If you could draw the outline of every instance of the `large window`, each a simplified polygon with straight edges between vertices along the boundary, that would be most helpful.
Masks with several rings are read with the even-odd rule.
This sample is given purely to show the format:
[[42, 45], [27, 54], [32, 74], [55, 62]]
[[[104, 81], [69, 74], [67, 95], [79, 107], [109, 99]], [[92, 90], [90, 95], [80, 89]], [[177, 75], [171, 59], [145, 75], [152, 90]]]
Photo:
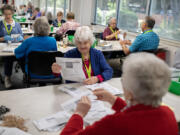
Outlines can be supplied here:
[[106, 25], [107, 25], [110, 18], [112, 17], [116, 17], [116, 0], [97, 0], [96, 3], [97, 7], [96, 10], [96, 14], [97, 12], [95, 20], [97, 24]]
[[50, 13], [54, 14], [54, 0], [47, 0], [47, 12], [52, 12]]
[[153, 0], [151, 6], [151, 15], [155, 18], [156, 22], [156, 26], [154, 30], [156, 32], [161, 36], [166, 38], [171, 39], [180, 40], [180, 0]]
[[58, 11], [63, 11], [64, 12], [64, 16], [65, 16], [69, 9], [69, 0], [57, 0], [56, 3], [56, 15]]
[[69, 9], [69, 1], [71, 0], [40, 0], [40, 5], [41, 11], [51, 12], [55, 17], [57, 15], [55, 14], [59, 11], [63, 11], [65, 15], [68, 11]]
[[118, 27], [122, 29], [124, 29], [130, 31], [138, 32], [142, 31], [140, 29], [140, 25], [142, 21], [146, 15], [146, 11], [147, 11], [146, 9], [147, 5], [148, 1], [147, 3], [148, 0], [121, 0], [120, 3], [118, 17]]
[[159, 35], [166, 38], [180, 41], [180, 0], [96, 0], [96, 10], [95, 19], [94, 19], [96, 24], [107, 25], [108, 23], [109, 18], [114, 17], [118, 18], [117, 19], [118, 28], [134, 32], [140, 32], [141, 30], [140, 25], [145, 16], [150, 15], [154, 17], [156, 21], [156, 24], [154, 30]]

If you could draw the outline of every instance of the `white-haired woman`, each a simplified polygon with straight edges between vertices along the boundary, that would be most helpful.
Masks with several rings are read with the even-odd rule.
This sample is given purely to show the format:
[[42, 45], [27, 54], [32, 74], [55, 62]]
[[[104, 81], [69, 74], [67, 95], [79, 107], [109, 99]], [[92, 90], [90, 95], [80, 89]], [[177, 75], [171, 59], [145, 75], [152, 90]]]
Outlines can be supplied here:
[[[52, 37], [47, 36], [49, 35], [50, 27], [48, 21], [46, 17], [39, 17], [41, 18], [37, 18], [34, 24], [34, 37], [29, 38], [24, 41], [19, 47], [15, 49], [15, 55], [17, 59], [19, 59], [25, 57], [26, 61], [27, 61], [28, 54], [33, 51], [57, 51], [57, 49], [56, 40]], [[35, 75], [31, 74], [31, 78], [44, 78], [44, 77]], [[26, 66], [25, 64], [25, 68], [26, 74], [28, 71], [27, 64]], [[53, 75], [51, 76], [45, 77], [46, 78], [51, 78], [55, 76]]]
[[[77, 46], [78, 47], [69, 51], [65, 54], [65, 57], [70, 58], [82, 58], [83, 63], [83, 67], [82, 67], [87, 79], [83, 82], [86, 84], [93, 84], [107, 80], [111, 79], [112, 77], [113, 71], [111, 67], [109, 66], [104, 57], [104, 56], [101, 51], [91, 48], [91, 44], [92, 45], [94, 41], [94, 37], [92, 32], [88, 26], [81, 26], [83, 27], [79, 27], [76, 31], [74, 39]], [[52, 71], [57, 74], [60, 74], [61, 67], [57, 64], [55, 62], [52, 66]]]
[[85, 117], [88, 112], [90, 108], [90, 101], [87, 97], [83, 97], [78, 104], [75, 112], [72, 116], [64, 129], [61, 133], [61, 135], [178, 135], [178, 128], [175, 117], [171, 109], [166, 106], [161, 105], [162, 98], [166, 93], [168, 89], [170, 82], [170, 72], [168, 67], [163, 61], [159, 59], [155, 56], [151, 54], [145, 53], [137, 53], [129, 56], [125, 61], [123, 67], [122, 83], [126, 102], [120, 98], [112, 95], [112, 94], [106, 91], [101, 89], [95, 90], [94, 94], [96, 95], [98, 100], [106, 101], [110, 103], [115, 111], [115, 113], [107, 116], [103, 118], [99, 121], [83, 129], [83, 117]]

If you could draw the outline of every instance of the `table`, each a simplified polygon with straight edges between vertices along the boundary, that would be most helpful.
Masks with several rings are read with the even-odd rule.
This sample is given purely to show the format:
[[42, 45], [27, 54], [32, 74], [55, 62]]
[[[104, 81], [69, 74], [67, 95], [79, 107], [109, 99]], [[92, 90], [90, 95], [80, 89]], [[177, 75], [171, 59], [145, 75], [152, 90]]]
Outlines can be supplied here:
[[[120, 45], [118, 41], [108, 41], [108, 43], [112, 44], [112, 48], [111, 49], [107, 49], [103, 50], [101, 47], [97, 46], [96, 49], [101, 50], [103, 52], [108, 52], [108, 51], [112, 52], [115, 51], [113, 52], [122, 51], [122, 47]], [[7, 43], [0, 43], [0, 56], [14, 56], [14, 52], [13, 51], [11, 52], [2, 52], [2, 50], [8, 46]], [[58, 50], [59, 51], [63, 53], [65, 53], [70, 50], [76, 47], [74, 46], [66, 46], [68, 47], [59, 46], [59, 42], [57, 42], [57, 46]], [[13, 43], [13, 49], [15, 49], [19, 45], [22, 43], [16, 43], [16, 47]]]
[[[22, 28], [22, 31], [24, 35], [33, 35], [34, 34], [34, 30], [26, 28]], [[56, 31], [59, 29], [55, 27], [54, 28], [52, 32], [50, 30], [49, 34], [56, 34]]]
[[[58, 84], [53, 86], [40, 87], [24, 89], [20, 89], [8, 91], [0, 91], [0, 103], [10, 108], [11, 112], [8, 114], [14, 114], [22, 117], [26, 119], [27, 119], [26, 127], [27, 126], [29, 130], [29, 132], [33, 135], [57, 135], [60, 133], [58, 132], [54, 133], [44, 132], [39, 132], [35, 127], [32, 122], [34, 120], [38, 120], [42, 118], [55, 113], [62, 110], [61, 106], [60, 105], [65, 102], [71, 99], [72, 99], [72, 97], [58, 90]], [[180, 121], [180, 107], [179, 109], [180, 103], [180, 97], [168, 93], [163, 99], [164, 103], [171, 106], [174, 110], [177, 121]], [[119, 89], [122, 89], [120, 78], [114, 78], [106, 82], [108, 83], [115, 87]], [[88, 90], [83, 85], [78, 83], [73, 83], [75, 84], [67, 84], [65, 85], [70, 85], [74, 87], [84, 87], [84, 90]]]

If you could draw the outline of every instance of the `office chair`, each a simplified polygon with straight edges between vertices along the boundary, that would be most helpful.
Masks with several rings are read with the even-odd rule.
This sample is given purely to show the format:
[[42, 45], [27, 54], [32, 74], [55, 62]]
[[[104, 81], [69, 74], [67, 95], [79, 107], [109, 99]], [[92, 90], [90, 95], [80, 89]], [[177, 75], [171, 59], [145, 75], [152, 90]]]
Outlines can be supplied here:
[[[27, 63], [28, 72], [25, 77], [26, 79], [27, 87], [30, 87], [30, 84], [35, 84], [44, 85], [48, 83], [57, 84], [61, 83], [62, 80], [59, 76], [58, 78], [54, 76], [53, 75], [51, 68], [52, 64], [55, 62], [55, 58], [58, 57], [63, 57], [63, 54], [60, 52], [46, 52], [34, 51], [30, 53], [29, 52]], [[41, 78], [43, 77], [44, 79], [36, 78], [31, 78], [31, 74], [38, 76], [41, 76]], [[48, 77], [51, 76], [50, 78]]]

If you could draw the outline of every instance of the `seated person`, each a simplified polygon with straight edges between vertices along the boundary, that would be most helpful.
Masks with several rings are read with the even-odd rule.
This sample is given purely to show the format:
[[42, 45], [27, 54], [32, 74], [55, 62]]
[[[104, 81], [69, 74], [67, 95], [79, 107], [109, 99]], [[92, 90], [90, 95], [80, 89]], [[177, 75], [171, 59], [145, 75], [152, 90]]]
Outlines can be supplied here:
[[53, 22], [53, 26], [56, 27], [61, 27], [63, 23], [67, 22], [63, 19], [63, 12], [59, 11], [57, 14], [57, 20], [56, 18]]
[[[134, 42], [131, 45], [131, 42], [125, 40], [125, 41], [120, 40], [120, 43], [125, 54], [128, 55], [130, 53], [136, 52], [149, 51], [156, 51], [158, 49], [159, 43], [159, 36], [152, 30], [155, 24], [155, 22], [154, 18], [150, 17], [151, 16], [146, 16], [144, 21], [142, 22], [141, 27], [143, 33], [137, 36]], [[127, 44], [131, 46], [129, 48], [126, 46]]]
[[31, 18], [30, 19], [30, 20], [34, 20], [40, 17], [41, 17], [41, 13], [39, 8], [35, 8], [33, 12], [33, 14]]
[[175, 68], [180, 69], [180, 50], [179, 48], [176, 52], [173, 64], [174, 69]]
[[65, 33], [69, 30], [76, 30], [79, 26], [80, 28], [80, 24], [74, 21], [75, 17], [74, 13], [72, 12], [68, 12], [67, 15], [67, 22], [63, 24], [62, 25], [59, 29], [60, 30], [57, 30], [56, 34], [61, 35], [67, 34]]
[[53, 16], [51, 12], [48, 12], [46, 16], [49, 23], [51, 26], [53, 23]]
[[27, 9], [26, 8], [28, 15], [29, 13], [31, 18], [33, 11], [33, 6], [31, 2], [28, 2]]
[[[113, 71], [106, 61], [102, 52], [93, 48], [91, 48], [91, 44], [92, 45], [94, 41], [94, 37], [92, 32], [88, 26], [81, 26], [83, 27], [79, 27], [76, 31], [74, 39], [77, 46], [78, 47], [69, 51], [65, 54], [65, 57], [70, 58], [82, 58], [83, 62], [83, 70], [87, 79], [83, 82], [86, 84], [93, 84], [111, 79], [113, 74]], [[52, 69], [53, 73], [60, 74], [61, 67], [57, 64], [55, 63], [52, 65]]]
[[87, 114], [91, 106], [91, 100], [87, 97], [82, 97], [77, 106], [74, 113], [69, 120], [65, 127], [59, 135], [178, 135], [178, 126], [176, 121], [175, 116], [171, 109], [167, 106], [161, 105], [162, 99], [167, 92], [171, 81], [170, 76], [170, 71], [168, 66], [161, 60], [152, 54], [146, 53], [137, 53], [135, 54], [131, 54], [125, 61], [123, 67], [123, 73], [121, 81], [123, 87], [124, 95], [126, 102], [121, 98], [117, 97], [106, 91], [102, 89], [95, 90], [94, 93], [97, 97], [97, 100], [105, 101], [111, 104], [112, 108], [115, 112], [114, 114], [108, 115], [93, 124], [88, 126], [84, 128], [83, 123], [83, 119]]
[[[28, 60], [27, 58], [29, 53], [33, 51], [57, 51], [57, 48], [56, 41], [53, 37], [49, 37], [50, 27], [46, 17], [41, 17], [37, 19], [36, 20], [33, 27], [34, 27], [34, 37], [29, 38], [24, 41], [19, 47], [15, 49], [15, 55], [17, 59], [19, 59], [25, 57], [25, 61], [27, 62]], [[54, 76], [55, 75], [49, 76], [40, 76], [34, 75], [30, 73], [31, 78], [53, 78]], [[28, 73], [28, 69], [27, 65], [25, 65], [25, 69], [26, 73]]]
[[118, 39], [118, 34], [120, 34], [120, 32], [116, 25], [117, 25], [116, 20], [116, 18], [111, 18], [109, 22], [109, 23], [108, 27], [104, 30], [103, 35], [103, 39], [106, 40], [118, 40], [119, 38]]
[[[19, 42], [23, 40], [23, 35], [22, 33], [20, 24], [14, 21], [12, 17], [13, 13], [14, 15], [14, 10], [12, 6], [8, 5], [4, 5], [2, 9], [2, 12], [4, 16], [4, 20], [0, 21], [0, 42]], [[5, 83], [5, 88], [9, 88], [12, 87], [11, 79], [13, 63], [16, 59], [12, 56], [8, 56], [10, 57], [4, 57], [4, 63]], [[16, 38], [12, 38], [12, 37], [14, 34], [18, 34], [20, 35]]]

